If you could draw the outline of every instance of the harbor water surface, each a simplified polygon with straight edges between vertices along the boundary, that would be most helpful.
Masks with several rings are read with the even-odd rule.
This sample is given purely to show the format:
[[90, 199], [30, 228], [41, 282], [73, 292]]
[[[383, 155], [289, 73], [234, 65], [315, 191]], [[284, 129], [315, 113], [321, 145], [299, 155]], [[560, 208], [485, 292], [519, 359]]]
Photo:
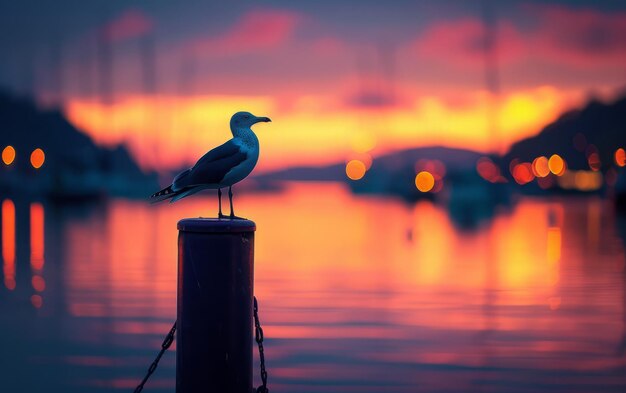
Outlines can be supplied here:
[[[598, 197], [522, 197], [488, 217], [474, 217], [426, 200], [411, 205], [391, 198], [355, 196], [340, 184], [292, 183], [283, 190], [237, 196], [238, 213], [257, 222], [255, 288], [265, 332], [270, 392], [623, 392], [626, 388], [626, 283], [625, 264], [626, 218], [615, 213], [610, 202]], [[177, 222], [180, 218], [215, 215], [216, 199], [209, 195], [176, 203], [151, 206], [143, 201], [118, 199], [95, 205], [64, 207], [39, 200], [2, 199], [2, 285], [0, 289], [0, 392], [131, 392], [146, 372], [176, 316]], [[147, 392], [173, 392], [175, 388], [174, 344], [145, 388]], [[255, 363], [255, 381], [260, 381]]]

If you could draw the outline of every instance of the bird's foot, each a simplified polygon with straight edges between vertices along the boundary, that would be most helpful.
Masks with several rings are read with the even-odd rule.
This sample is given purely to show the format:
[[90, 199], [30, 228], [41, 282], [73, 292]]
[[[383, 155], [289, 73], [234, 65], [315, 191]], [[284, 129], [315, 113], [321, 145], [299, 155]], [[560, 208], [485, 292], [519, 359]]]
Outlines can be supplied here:
[[240, 217], [232, 214], [228, 217], [232, 220], [246, 220], [246, 218]]
[[229, 216], [221, 213], [222, 212], [218, 213], [218, 218], [219, 220], [229, 218]]

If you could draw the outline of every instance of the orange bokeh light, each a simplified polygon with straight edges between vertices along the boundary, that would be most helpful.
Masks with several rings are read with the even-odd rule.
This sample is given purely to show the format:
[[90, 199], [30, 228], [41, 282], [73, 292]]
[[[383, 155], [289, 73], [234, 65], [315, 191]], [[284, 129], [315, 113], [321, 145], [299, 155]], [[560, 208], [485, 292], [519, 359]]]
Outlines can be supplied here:
[[551, 172], [556, 175], [559, 176], [563, 175], [566, 169], [566, 164], [563, 158], [562, 158], [557, 154], [553, 154], [550, 158], [548, 162], [548, 166]]
[[31, 154], [30, 159], [31, 165], [36, 169], [38, 169], [44, 164], [45, 160], [45, 155], [42, 149], [38, 148], [36, 148]]
[[602, 185], [603, 178], [601, 174], [596, 171], [577, 171], [575, 174], [574, 181], [576, 189], [583, 191], [594, 191], [599, 189]]
[[12, 145], [11, 147], [10, 145], [4, 148], [2, 152], [2, 159], [5, 165], [10, 165], [14, 161], [16, 154], [15, 150]]
[[623, 167], [626, 166], [626, 151], [622, 148], [618, 148], [616, 151], [614, 156], [615, 162], [619, 167]]
[[418, 190], [422, 192], [428, 192], [432, 190], [435, 184], [435, 178], [430, 172], [426, 171], [422, 171], [417, 174], [415, 180], [415, 184]]
[[543, 178], [549, 175], [550, 173], [549, 162], [546, 156], [541, 156], [536, 158], [535, 159], [532, 164], [532, 170], [534, 175], [539, 178]]
[[346, 165], [346, 175], [352, 180], [359, 180], [364, 176], [367, 169], [365, 164], [361, 161], [356, 159], [349, 161]]

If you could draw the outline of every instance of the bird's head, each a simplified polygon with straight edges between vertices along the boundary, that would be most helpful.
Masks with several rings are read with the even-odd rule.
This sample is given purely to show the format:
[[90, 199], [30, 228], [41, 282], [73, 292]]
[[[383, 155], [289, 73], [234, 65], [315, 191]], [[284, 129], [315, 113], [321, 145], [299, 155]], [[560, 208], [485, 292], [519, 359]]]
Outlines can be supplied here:
[[259, 122], [272, 122], [268, 117], [258, 117], [248, 112], [236, 112], [231, 118], [230, 123], [231, 129], [249, 128], [253, 125]]

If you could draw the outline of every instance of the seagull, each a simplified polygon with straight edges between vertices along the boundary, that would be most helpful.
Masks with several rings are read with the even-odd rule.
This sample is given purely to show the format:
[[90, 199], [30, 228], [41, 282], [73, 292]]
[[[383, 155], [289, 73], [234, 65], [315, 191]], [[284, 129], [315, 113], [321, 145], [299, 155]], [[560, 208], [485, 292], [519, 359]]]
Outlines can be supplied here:
[[257, 117], [248, 112], [237, 112], [231, 117], [230, 126], [233, 138], [208, 152], [198, 160], [194, 166], [182, 172], [175, 177], [171, 185], [151, 195], [150, 199], [153, 204], [168, 199], [172, 203], [205, 189], [218, 189], [219, 210], [218, 215], [219, 219], [227, 217], [222, 212], [221, 204], [222, 188], [229, 187], [230, 219], [240, 219], [234, 215], [232, 186], [247, 177], [255, 167], [259, 156], [259, 142], [257, 137], [250, 127], [259, 122], [272, 122], [268, 117]]

